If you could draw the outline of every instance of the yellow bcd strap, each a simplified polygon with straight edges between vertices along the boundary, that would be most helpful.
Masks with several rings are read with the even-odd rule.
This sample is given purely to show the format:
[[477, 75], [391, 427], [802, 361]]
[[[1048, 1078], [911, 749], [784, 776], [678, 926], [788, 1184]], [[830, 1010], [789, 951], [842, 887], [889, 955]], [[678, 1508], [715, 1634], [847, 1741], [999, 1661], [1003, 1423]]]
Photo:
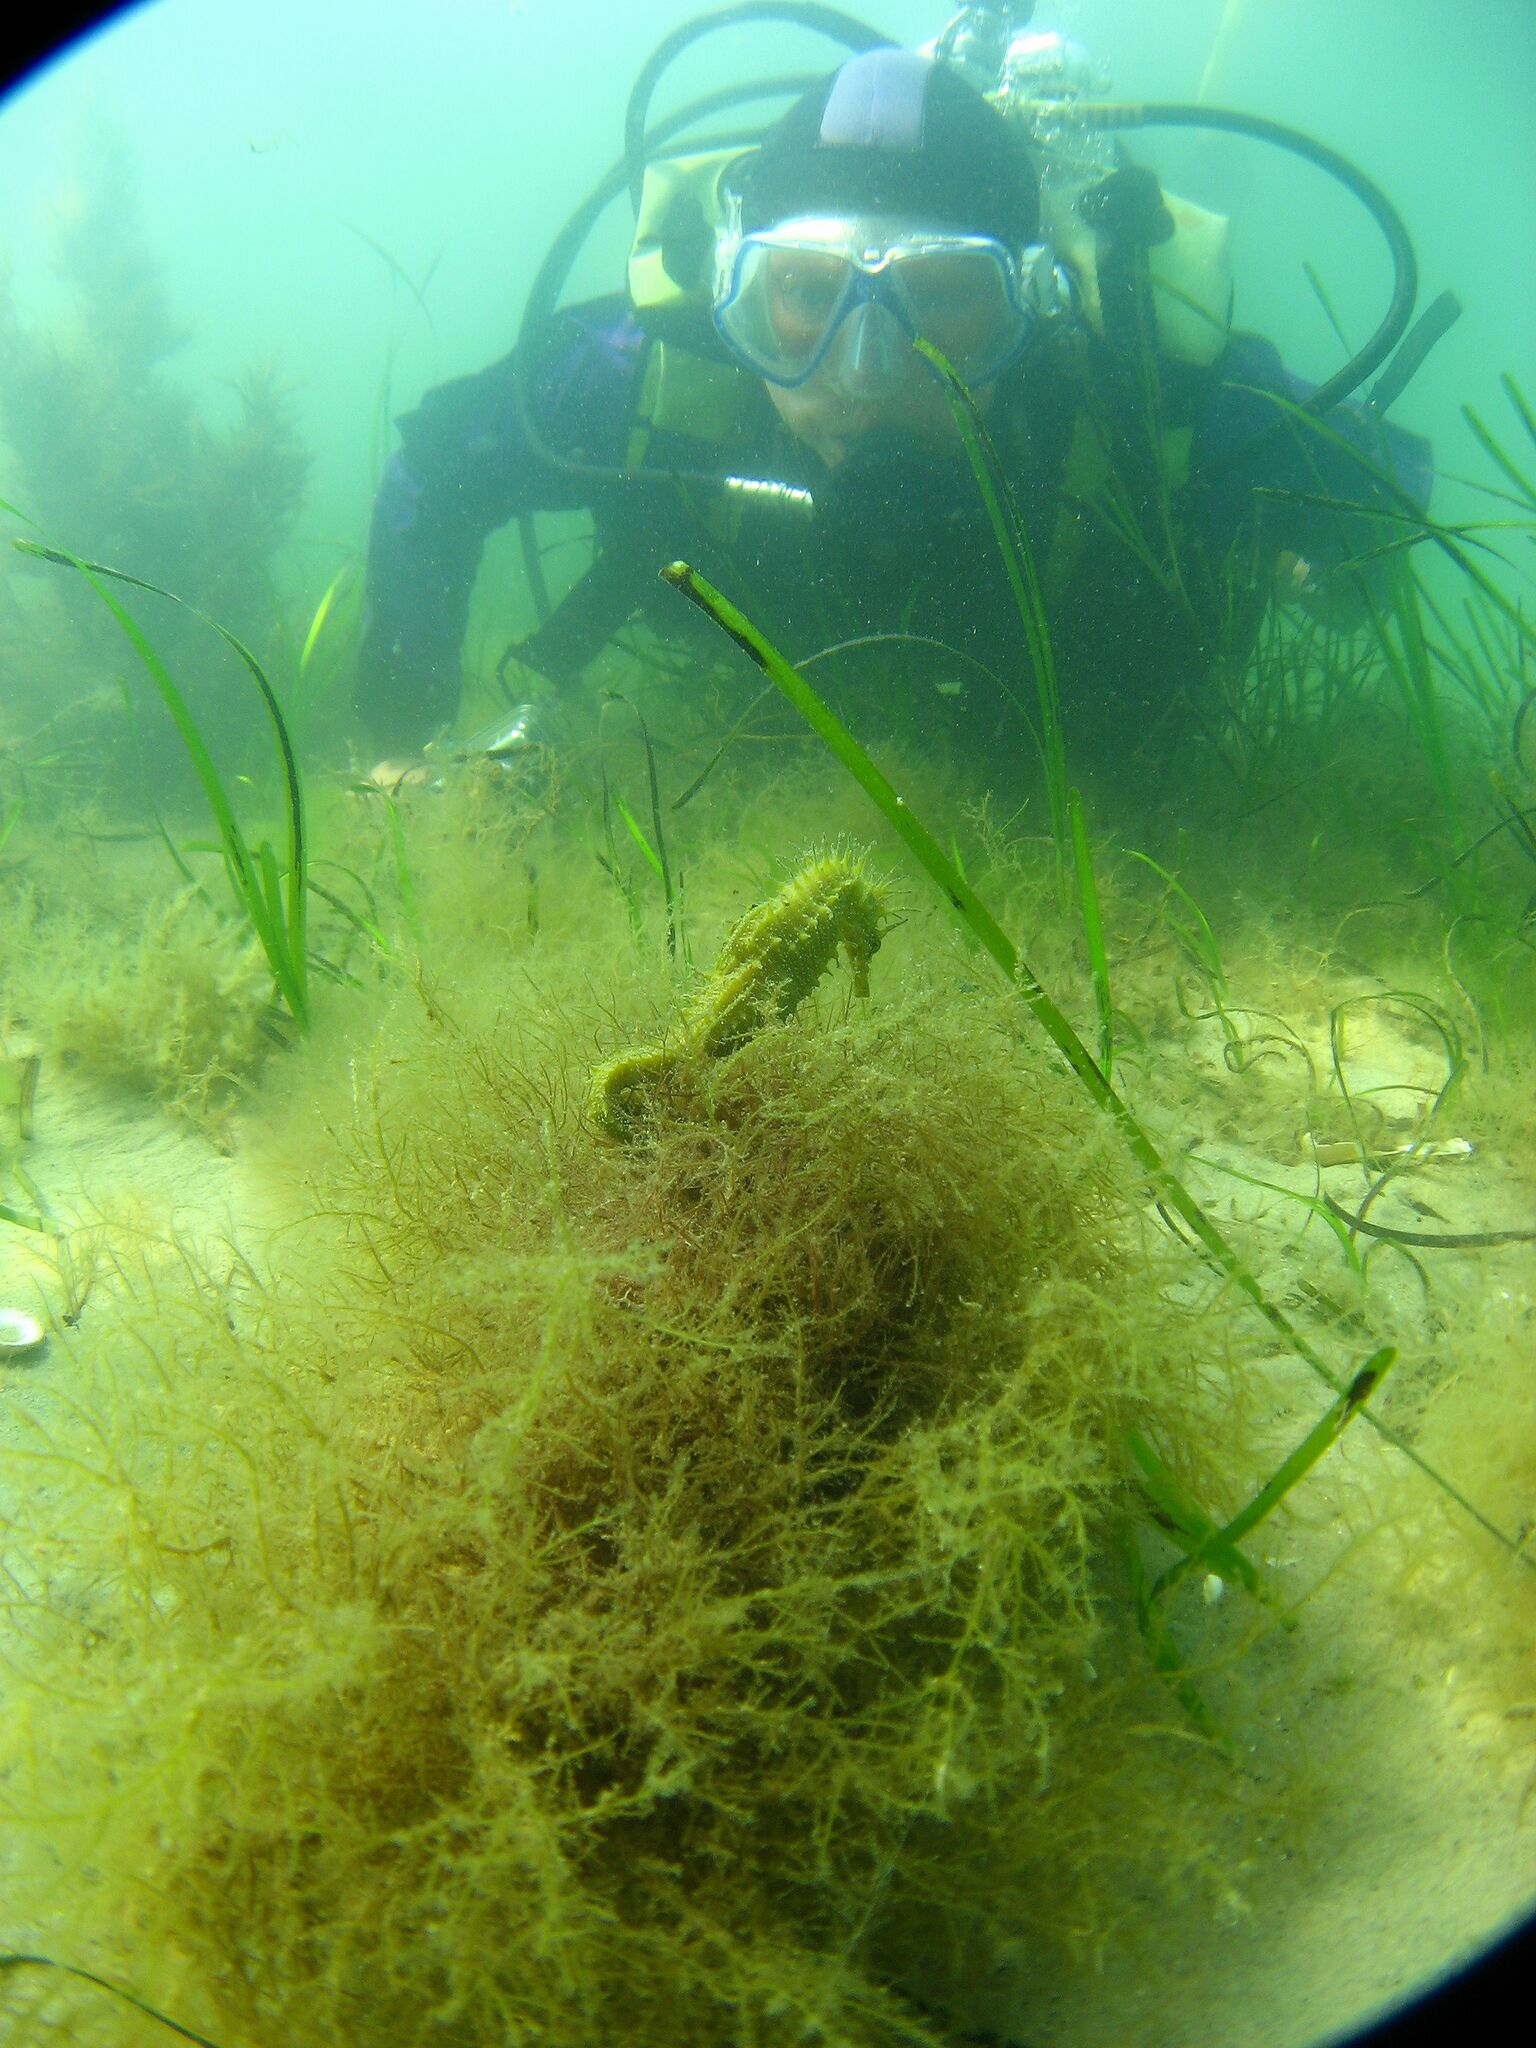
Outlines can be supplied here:
[[724, 213], [719, 184], [727, 167], [741, 158], [743, 149], [736, 147], [655, 160], [646, 166], [628, 266], [628, 291], [642, 324], [662, 325], [708, 304], [714, 233]]
[[[1147, 250], [1145, 259], [1153, 303], [1159, 349], [1171, 360], [1202, 367], [1214, 361], [1225, 346], [1230, 332], [1234, 291], [1230, 257], [1228, 218], [1165, 191], [1161, 197], [1175, 228], [1171, 237]], [[1070, 272], [1084, 317], [1097, 333], [1104, 333], [1094, 229], [1068, 211], [1046, 219], [1043, 228]]]

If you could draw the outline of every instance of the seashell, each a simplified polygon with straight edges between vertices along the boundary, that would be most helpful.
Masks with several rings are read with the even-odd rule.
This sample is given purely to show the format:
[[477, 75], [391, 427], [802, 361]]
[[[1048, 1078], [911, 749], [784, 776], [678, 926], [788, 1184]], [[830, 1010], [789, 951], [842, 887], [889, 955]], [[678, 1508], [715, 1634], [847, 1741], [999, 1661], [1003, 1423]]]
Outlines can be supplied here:
[[46, 1341], [46, 1332], [40, 1320], [28, 1312], [17, 1308], [0, 1307], [0, 1363], [8, 1363], [30, 1355], [41, 1349]]
[[[1476, 1149], [1470, 1140], [1454, 1138], [1442, 1140], [1425, 1139], [1369, 1148], [1365, 1156], [1365, 1164], [1373, 1171], [1398, 1161], [1406, 1161], [1408, 1165], [1451, 1162], [1473, 1157]], [[1307, 1140], [1312, 1156], [1312, 1163], [1323, 1166], [1360, 1163], [1362, 1155], [1359, 1145], [1345, 1141], [1323, 1141], [1309, 1134]]]

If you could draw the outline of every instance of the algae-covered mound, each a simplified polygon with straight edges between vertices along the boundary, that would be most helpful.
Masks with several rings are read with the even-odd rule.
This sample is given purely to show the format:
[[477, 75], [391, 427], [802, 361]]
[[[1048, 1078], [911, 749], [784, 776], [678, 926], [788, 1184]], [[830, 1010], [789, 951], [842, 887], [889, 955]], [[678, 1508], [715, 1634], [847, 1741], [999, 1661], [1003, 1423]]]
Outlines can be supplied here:
[[160, 1263], [72, 1346], [67, 1396], [46, 1417], [50, 1480], [29, 1509], [35, 1613], [21, 1681], [8, 1685], [2, 1795], [17, 1849], [7, 1889], [57, 1952], [106, 1972], [230, 2048], [541, 2043], [551, 2048], [944, 2042], [943, 1982], [954, 1957], [1029, 1940], [1028, 1872], [1049, 1864], [1057, 1717], [1084, 1718], [1100, 1559], [1120, 1506], [1119, 1432], [1165, 1364], [1129, 1201], [1097, 1127], [999, 1004], [877, 988], [877, 1003], [772, 1019], [710, 1063], [706, 1089], [658, 1096], [643, 1139], [616, 1146], [581, 1109], [600, 1020], [531, 985], [479, 1016], [403, 994], [375, 1036], [293, 1093], [289, 1131], [268, 1138], [267, 1173], [293, 1175], [267, 1271], [225, 1256], [177, 1278]]
[[111, 863], [63, 835], [41, 831], [0, 881], [0, 1036], [9, 1033], [43, 1052], [51, 1068], [68, 1067], [116, 1091], [156, 1099], [177, 1121], [209, 1133], [221, 1130], [253, 1085], [273, 1041], [267, 1030], [272, 1004], [271, 976], [252, 935], [218, 912], [206, 892], [191, 887], [164, 895], [161, 848], [125, 849], [109, 838]]

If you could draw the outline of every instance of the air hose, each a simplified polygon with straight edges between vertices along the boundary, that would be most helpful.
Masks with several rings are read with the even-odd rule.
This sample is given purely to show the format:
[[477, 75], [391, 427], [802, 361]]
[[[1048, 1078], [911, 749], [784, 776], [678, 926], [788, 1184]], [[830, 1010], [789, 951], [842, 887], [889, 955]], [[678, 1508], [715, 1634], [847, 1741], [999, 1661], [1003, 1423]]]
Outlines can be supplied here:
[[893, 47], [892, 39], [843, 11], [802, 0], [736, 0], [736, 4], [724, 6], [679, 26], [660, 43], [639, 73], [629, 98], [625, 124], [625, 161], [632, 204], [638, 212], [646, 165], [655, 139], [647, 136], [646, 127], [650, 102], [660, 78], [686, 47], [717, 30], [753, 22], [780, 22], [817, 32], [857, 53], [880, 47]]
[[1418, 288], [1417, 262], [1405, 223], [1380, 188], [1356, 166], [1338, 152], [1302, 132], [1262, 116], [1180, 102], [1079, 103], [1056, 116], [1065, 124], [1111, 130], [1160, 126], [1200, 128], [1241, 134], [1270, 143], [1310, 162], [1350, 190], [1373, 217], [1386, 239], [1394, 271], [1394, 284], [1389, 306], [1375, 331], [1349, 361], [1299, 403], [1299, 409], [1316, 417], [1326, 414], [1360, 386], [1391, 355], [1410, 326]]
[[[525, 443], [536, 460], [567, 478], [594, 484], [674, 488], [680, 483], [697, 490], [719, 490], [725, 480], [713, 473], [671, 471], [650, 473], [580, 461], [549, 444], [530, 398], [529, 371], [532, 338], [553, 318], [569, 274], [602, 213], [632, 183], [628, 157], [614, 163], [565, 222], [544, 257], [527, 295], [515, 349], [513, 392]], [[751, 100], [797, 96], [816, 82], [820, 74], [791, 74], [716, 89], [665, 117], [649, 135], [642, 132], [647, 102], [639, 102], [644, 160], [648, 163], [669, 141], [703, 119]], [[517, 520], [525, 572], [539, 626], [548, 625], [554, 611], [543, 573], [531, 511]], [[744, 150], [758, 139], [755, 131], [738, 136], [694, 138], [694, 147], [721, 147], [739, 140]]]
[[[633, 480], [641, 473], [572, 459], [547, 444], [530, 402], [527, 367], [532, 339], [554, 317], [561, 293], [578, 256], [602, 213], [628, 186], [628, 164], [622, 159], [613, 164], [566, 221], [549, 249], [529, 289], [515, 350], [518, 358], [515, 387], [520, 424], [534, 456], [569, 478], [606, 483]], [[818, 74], [796, 74], [719, 89], [685, 106], [659, 124], [648, 139], [651, 155], [658, 154], [662, 145], [699, 120], [750, 99], [792, 95], [816, 82]], [[696, 147], [722, 147], [739, 140], [745, 150], [757, 139], [755, 131], [740, 136], [695, 138]], [[719, 477], [688, 474], [682, 478], [691, 484], [719, 484]], [[671, 471], [652, 480], [665, 483], [681, 473]]]
[[[657, 46], [635, 80], [625, 113], [625, 153], [566, 221], [554, 240], [529, 290], [516, 346], [518, 361], [514, 384], [520, 426], [535, 457], [568, 478], [607, 485], [636, 483], [643, 473], [572, 459], [550, 445], [533, 413], [528, 386], [529, 342], [557, 309], [559, 296], [581, 250], [605, 208], [626, 188], [638, 212], [646, 167], [665, 145], [704, 118], [750, 100], [796, 96], [818, 82], [824, 74], [796, 74], [719, 88], [663, 118], [654, 129], [647, 129], [651, 101], [662, 75], [687, 47], [715, 31], [754, 22], [777, 22], [804, 28], [856, 52], [893, 45], [891, 39], [844, 11], [805, 0], [739, 0], [680, 25]], [[718, 489], [723, 480], [714, 474], [669, 471], [654, 474], [651, 483]], [[541, 616], [546, 606], [529, 529], [525, 522], [522, 542]], [[708, 139], [714, 147], [738, 139], [745, 150], [760, 138], [756, 131], [736, 137]], [[693, 148], [706, 147], [705, 138], [693, 138]]]

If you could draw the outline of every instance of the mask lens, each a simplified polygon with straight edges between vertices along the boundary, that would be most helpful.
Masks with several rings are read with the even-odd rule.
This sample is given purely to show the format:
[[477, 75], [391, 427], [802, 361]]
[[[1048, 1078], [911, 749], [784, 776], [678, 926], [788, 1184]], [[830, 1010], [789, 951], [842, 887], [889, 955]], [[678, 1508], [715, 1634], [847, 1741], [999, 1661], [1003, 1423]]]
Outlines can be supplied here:
[[822, 345], [848, 291], [851, 267], [844, 259], [826, 252], [774, 249], [767, 252], [765, 282], [769, 320], [787, 361], [809, 359]]
[[982, 383], [999, 374], [1022, 348], [1033, 323], [1015, 287], [1012, 260], [1000, 245], [982, 240], [911, 231], [868, 230], [865, 224], [816, 219], [741, 240], [717, 286], [716, 329], [739, 358], [767, 379], [787, 386], [804, 382], [828, 356], [843, 325], [859, 307], [884, 307], [906, 336], [931, 341], [970, 382]]
[[911, 330], [937, 347], [967, 377], [977, 381], [995, 373], [1015, 351], [1027, 326], [1009, 291], [1006, 271], [999, 258], [982, 249], [920, 251], [892, 265], [891, 293]]
[[748, 239], [741, 245], [726, 292], [716, 303], [715, 320], [719, 333], [737, 355], [760, 374], [776, 382], [793, 385], [808, 375], [820, 358], [845, 307], [855, 273], [850, 260], [833, 251]]

